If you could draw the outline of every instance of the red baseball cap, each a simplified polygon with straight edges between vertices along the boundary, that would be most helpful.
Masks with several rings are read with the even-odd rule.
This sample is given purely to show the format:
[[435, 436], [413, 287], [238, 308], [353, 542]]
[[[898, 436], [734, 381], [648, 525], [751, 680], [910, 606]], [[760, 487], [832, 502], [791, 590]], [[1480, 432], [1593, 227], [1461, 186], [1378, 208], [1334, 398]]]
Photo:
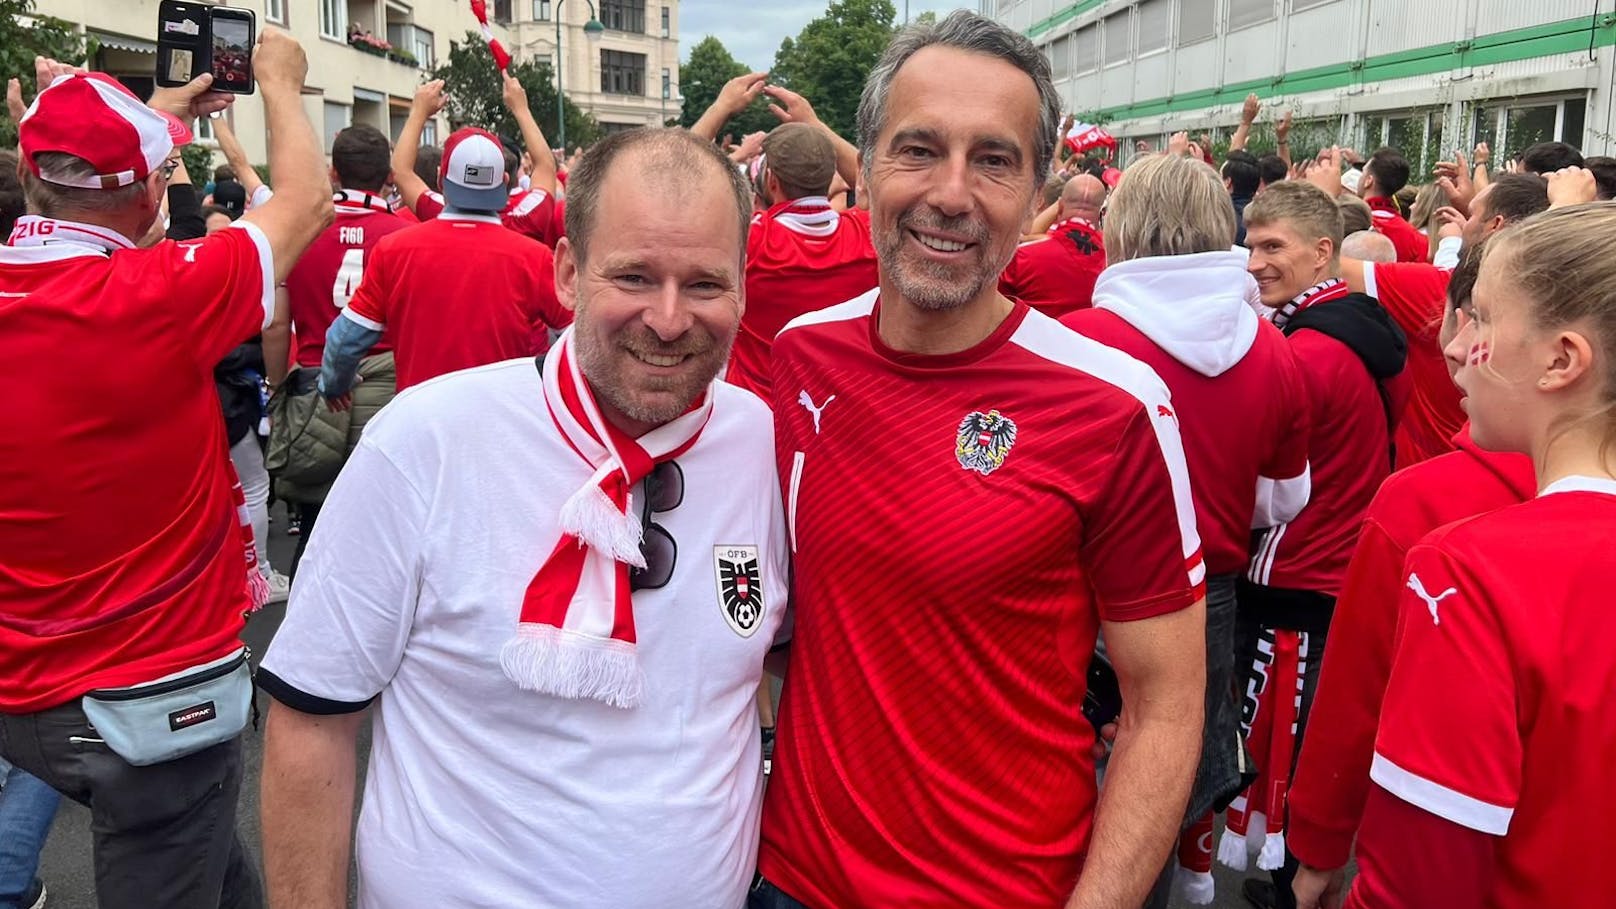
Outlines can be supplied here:
[[462, 210], [501, 212], [509, 202], [503, 148], [498, 138], [487, 131], [476, 127], [463, 127], [452, 134], [445, 145], [440, 166], [440, 188], [448, 204]]
[[1110, 188], [1114, 189], [1122, 179], [1123, 172], [1115, 167], [1106, 167], [1102, 173], [1102, 181]]
[[[44, 181], [87, 189], [113, 189], [141, 181], [162, 165], [180, 137], [189, 138], [189, 130], [176, 119], [149, 108], [119, 82], [104, 73], [79, 73], [59, 75], [36, 99], [19, 122], [19, 148], [31, 171]], [[67, 181], [41, 172], [34, 156], [46, 152], [62, 152], [87, 161], [95, 168], [96, 176]]]

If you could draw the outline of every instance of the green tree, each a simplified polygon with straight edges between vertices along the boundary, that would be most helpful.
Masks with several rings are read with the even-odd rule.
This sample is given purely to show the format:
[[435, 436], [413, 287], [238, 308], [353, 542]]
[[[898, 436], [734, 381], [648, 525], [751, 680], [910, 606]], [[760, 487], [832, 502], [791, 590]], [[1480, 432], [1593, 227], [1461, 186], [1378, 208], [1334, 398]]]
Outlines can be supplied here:
[[[715, 36], [707, 35], [691, 49], [689, 61], [680, 67], [680, 88], [684, 105], [678, 125], [688, 128], [695, 124], [718, 96], [722, 88], [729, 80], [752, 71], [747, 65], [737, 60]], [[739, 136], [759, 130], [767, 131], [780, 123], [768, 110], [768, 98], [760, 97], [726, 125], [724, 131]]]
[[[83, 62], [93, 50], [71, 24], [57, 18], [36, 14], [34, 10], [35, 0], [0, 0], [0, 86], [11, 78], [18, 78], [23, 86], [25, 100], [31, 101], [35, 90], [34, 57], [40, 55], [66, 62]], [[4, 111], [0, 109], [0, 147], [15, 147], [17, 140], [16, 125]]]
[[772, 80], [802, 94], [811, 102], [819, 118], [842, 136], [853, 139], [857, 107], [867, 77], [892, 37], [896, 12], [891, 0], [832, 0], [824, 14], [808, 23], [794, 40], [783, 42], [776, 58]]
[[[452, 42], [448, 59], [432, 72], [431, 77], [444, 80], [447, 94], [449, 119], [456, 125], [477, 125], [503, 137], [520, 138], [515, 121], [502, 102], [502, 81], [488, 47], [479, 35], [468, 31], [462, 41]], [[530, 108], [549, 142], [558, 142], [556, 111], [557, 99], [552, 71], [548, 65], [527, 61], [512, 64], [510, 71], [527, 92]], [[587, 145], [600, 138], [603, 132], [595, 118], [575, 105], [569, 98], [565, 102], [566, 136], [569, 147]]]

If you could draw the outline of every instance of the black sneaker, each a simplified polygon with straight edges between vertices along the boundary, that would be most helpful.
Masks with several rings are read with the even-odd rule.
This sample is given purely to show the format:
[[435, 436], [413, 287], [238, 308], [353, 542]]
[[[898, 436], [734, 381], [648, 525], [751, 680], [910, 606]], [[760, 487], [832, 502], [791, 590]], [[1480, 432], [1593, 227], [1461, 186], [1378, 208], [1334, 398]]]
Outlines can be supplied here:
[[45, 909], [47, 896], [45, 886], [40, 878], [35, 877], [29, 888], [24, 894], [18, 905], [23, 909]]
[[1243, 880], [1242, 893], [1245, 899], [1249, 904], [1257, 909], [1277, 909], [1278, 903], [1276, 885], [1270, 880], [1255, 878]]
[[286, 532], [288, 536], [295, 537], [301, 535], [301, 523], [300, 516], [294, 512], [289, 512], [288, 517], [288, 526]]

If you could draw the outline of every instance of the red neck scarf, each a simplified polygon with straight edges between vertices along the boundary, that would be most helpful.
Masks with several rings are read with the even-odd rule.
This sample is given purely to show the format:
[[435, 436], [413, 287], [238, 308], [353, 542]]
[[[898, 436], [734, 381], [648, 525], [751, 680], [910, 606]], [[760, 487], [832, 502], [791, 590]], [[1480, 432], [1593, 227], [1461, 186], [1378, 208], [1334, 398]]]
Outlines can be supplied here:
[[635, 439], [608, 423], [580, 370], [573, 345], [574, 331], [569, 328], [546, 358], [542, 373], [544, 399], [556, 427], [576, 456], [594, 471], [586, 483], [567, 499], [559, 514], [560, 537], [526, 589], [515, 635], [501, 648], [501, 664], [506, 675], [522, 688], [565, 698], [593, 699], [622, 708], [636, 707], [643, 693], [644, 677], [638, 661], [629, 576], [630, 567], [646, 567], [640, 548], [642, 528], [632, 500], [632, 490], [659, 463], [679, 457], [693, 447], [711, 415], [713, 394], [710, 388], [686, 413]]

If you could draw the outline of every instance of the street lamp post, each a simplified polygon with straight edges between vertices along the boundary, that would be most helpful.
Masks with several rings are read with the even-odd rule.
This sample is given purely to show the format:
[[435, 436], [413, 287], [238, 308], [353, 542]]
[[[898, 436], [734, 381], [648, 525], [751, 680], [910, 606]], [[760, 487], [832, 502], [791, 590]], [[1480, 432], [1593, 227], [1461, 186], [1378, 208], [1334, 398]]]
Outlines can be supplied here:
[[[564, 59], [561, 37], [562, 31], [561, 10], [566, 0], [556, 0], [552, 14], [555, 20], [555, 29], [557, 105], [557, 133], [563, 156], [567, 153], [564, 108], [565, 97], [563, 85]], [[592, 0], [585, 0], [590, 10], [590, 16], [583, 27], [585, 37], [591, 41], [598, 41], [604, 31], [604, 25], [596, 17], [596, 11]]]

